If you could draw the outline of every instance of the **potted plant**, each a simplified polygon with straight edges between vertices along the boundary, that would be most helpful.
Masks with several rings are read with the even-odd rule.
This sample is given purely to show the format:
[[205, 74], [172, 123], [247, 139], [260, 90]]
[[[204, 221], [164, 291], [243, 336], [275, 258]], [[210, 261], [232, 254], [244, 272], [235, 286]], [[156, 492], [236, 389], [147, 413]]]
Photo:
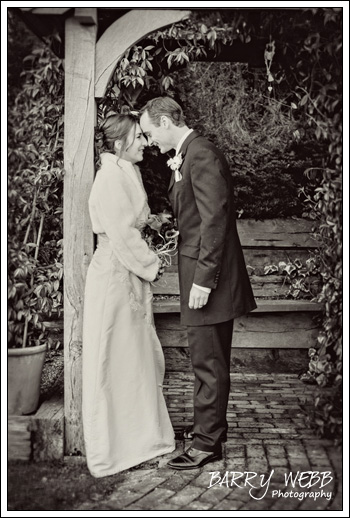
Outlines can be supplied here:
[[50, 336], [51, 330], [46, 327], [46, 321], [60, 316], [62, 303], [61, 282], [63, 272], [62, 265], [57, 260], [51, 265], [38, 265], [38, 253], [40, 241], [40, 233], [34, 254], [30, 254], [31, 245], [24, 245], [19, 248], [9, 247], [8, 310], [8, 414], [24, 415], [35, 412], [39, 401], [41, 376], [47, 350], [54, 346], [59, 347], [59, 342], [54, 343], [54, 339]]
[[[61, 60], [52, 54], [49, 45], [39, 44], [24, 60], [22, 82], [9, 106], [8, 115], [8, 343], [8, 413], [20, 415], [36, 412], [39, 400], [41, 375], [47, 349], [54, 346], [50, 327], [45, 322], [58, 319], [62, 310], [62, 279], [63, 275], [62, 256], [63, 126], [63, 73]], [[16, 45], [16, 40], [11, 40], [11, 30], [9, 41]]]

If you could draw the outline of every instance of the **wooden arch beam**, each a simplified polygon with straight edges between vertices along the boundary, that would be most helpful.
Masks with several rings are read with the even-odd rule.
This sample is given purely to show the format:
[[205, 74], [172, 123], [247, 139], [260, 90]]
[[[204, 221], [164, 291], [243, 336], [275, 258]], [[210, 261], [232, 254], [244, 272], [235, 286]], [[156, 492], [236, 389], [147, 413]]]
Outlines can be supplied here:
[[172, 10], [134, 9], [114, 22], [104, 33], [98, 41], [96, 47], [95, 99], [104, 97], [106, 89], [115, 68], [120, 58], [129, 47], [135, 44], [152, 32], [182, 20], [189, 16], [190, 11], [178, 10]]
[[[84, 454], [84, 443], [82, 423], [82, 348], [83, 304], [86, 273], [94, 251], [93, 235], [88, 208], [88, 199], [94, 179], [94, 136], [95, 114], [94, 86], [95, 66], [95, 47], [97, 27], [89, 22], [97, 19], [97, 8], [90, 9], [86, 8], [81, 12], [68, 18], [65, 25], [65, 101], [64, 142], [64, 246], [64, 371], [65, 380], [64, 389], [65, 421], [65, 450], [66, 456], [80, 450]], [[81, 17], [90, 24], [85, 26], [81, 22]]]

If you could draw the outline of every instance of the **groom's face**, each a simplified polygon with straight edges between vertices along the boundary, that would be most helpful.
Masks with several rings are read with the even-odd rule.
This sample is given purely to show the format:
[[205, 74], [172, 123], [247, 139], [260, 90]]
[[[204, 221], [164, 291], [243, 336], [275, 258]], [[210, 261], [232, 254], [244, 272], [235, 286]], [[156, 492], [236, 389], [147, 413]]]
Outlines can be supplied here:
[[155, 145], [159, 147], [161, 153], [163, 154], [167, 152], [173, 148], [171, 136], [171, 128], [169, 125], [166, 117], [161, 121], [160, 126], [157, 126], [152, 123], [149, 116], [147, 112], [146, 112], [141, 115], [140, 121], [140, 125], [143, 132], [147, 136], [149, 146]]

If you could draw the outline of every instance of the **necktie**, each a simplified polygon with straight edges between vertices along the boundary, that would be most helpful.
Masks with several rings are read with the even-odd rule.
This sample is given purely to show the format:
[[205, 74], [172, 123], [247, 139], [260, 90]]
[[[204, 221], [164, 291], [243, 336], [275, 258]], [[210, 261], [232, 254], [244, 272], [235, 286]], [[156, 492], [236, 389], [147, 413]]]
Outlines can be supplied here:
[[177, 168], [175, 171], [175, 182], [177, 182], [181, 180], [182, 178], [182, 176], [179, 170]]

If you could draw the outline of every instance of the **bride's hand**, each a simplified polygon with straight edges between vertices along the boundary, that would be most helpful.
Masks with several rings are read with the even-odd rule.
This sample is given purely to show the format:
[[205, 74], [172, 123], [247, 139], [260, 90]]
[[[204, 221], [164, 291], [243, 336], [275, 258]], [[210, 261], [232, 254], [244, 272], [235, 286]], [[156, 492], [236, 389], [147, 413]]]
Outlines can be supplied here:
[[[153, 228], [153, 224], [158, 221], [157, 216], [155, 215], [150, 214], [147, 218], [143, 219], [138, 222], [138, 228], [142, 230], [147, 226]], [[157, 223], [156, 224], [157, 226]]]
[[146, 218], [146, 223], [148, 224], [153, 223], [156, 219], [157, 221], [157, 215], [151, 214], [150, 213], [147, 219]]
[[160, 232], [162, 225], [163, 224], [159, 216], [151, 214], [150, 214], [146, 221], [146, 224], [152, 228], [154, 230], [158, 232]]

